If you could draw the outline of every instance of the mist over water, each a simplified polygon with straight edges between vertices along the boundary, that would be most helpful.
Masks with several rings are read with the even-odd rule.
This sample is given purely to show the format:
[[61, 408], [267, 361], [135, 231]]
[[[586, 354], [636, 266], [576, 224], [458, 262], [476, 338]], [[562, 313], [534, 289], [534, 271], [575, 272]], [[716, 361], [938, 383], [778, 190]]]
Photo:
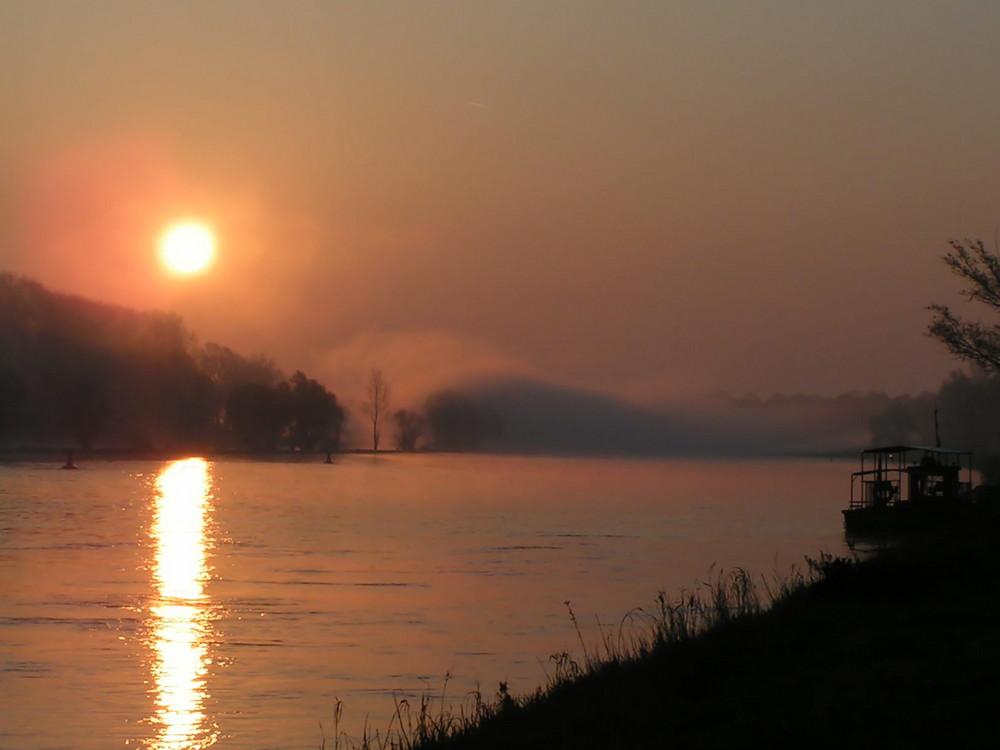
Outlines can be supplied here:
[[345, 730], [358, 734], [367, 717], [373, 728], [387, 725], [396, 699], [440, 692], [449, 673], [447, 695], [458, 703], [476, 687], [490, 696], [501, 679], [522, 693], [545, 681], [550, 654], [579, 648], [564, 602], [570, 601], [588, 638], [598, 639], [597, 622], [616, 628], [628, 610], [706, 578], [710, 567], [742, 566], [766, 576], [824, 551], [844, 550], [839, 510], [850, 467], [839, 462], [564, 459], [436, 455], [340, 457], [336, 464], [230, 461], [96, 462], [69, 473], [35, 462], [0, 467], [0, 747], [37, 748], [174, 747], [306, 748], [321, 743], [319, 723], [331, 734], [334, 700], [345, 701]]
[[869, 444], [871, 418], [885, 410], [890, 400], [883, 394], [845, 394], [835, 398], [811, 396], [774, 396], [764, 401], [753, 395], [737, 398], [722, 395], [674, 400], [668, 404], [645, 405], [608, 394], [523, 378], [488, 378], [464, 386], [472, 400], [496, 416], [501, 428], [484, 445], [498, 451], [544, 455], [677, 456], [752, 456], [844, 454]]

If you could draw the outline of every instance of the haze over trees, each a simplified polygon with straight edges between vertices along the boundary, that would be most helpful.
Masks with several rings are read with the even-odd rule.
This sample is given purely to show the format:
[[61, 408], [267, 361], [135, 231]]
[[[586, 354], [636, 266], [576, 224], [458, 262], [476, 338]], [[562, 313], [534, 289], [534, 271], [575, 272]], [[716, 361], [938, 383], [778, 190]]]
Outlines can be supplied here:
[[278, 443], [288, 419], [288, 387], [278, 387], [274, 388], [258, 383], [247, 383], [234, 387], [230, 392], [225, 405], [226, 415], [225, 423], [230, 429], [242, 447], [254, 452], [270, 452], [277, 449]]
[[222, 427], [225, 421], [226, 403], [232, 390], [237, 387], [249, 384], [257, 384], [274, 387], [282, 380], [282, 375], [274, 361], [262, 354], [243, 357], [228, 347], [211, 342], [204, 345], [197, 353], [196, 359], [199, 367], [211, 380], [214, 386], [213, 417], [217, 426]]
[[418, 442], [423, 435], [425, 427], [425, 419], [420, 413], [406, 409], [399, 409], [393, 415], [393, 420], [396, 426], [395, 435], [395, 442], [397, 449], [408, 452], [416, 449]]
[[212, 426], [213, 383], [192, 357], [193, 338], [175, 314], [137, 311], [49, 292], [36, 282], [0, 272], [0, 389], [0, 401], [17, 404], [0, 424], [0, 438], [42, 443], [70, 438], [83, 448], [93, 447], [98, 441], [139, 448], [158, 442], [164, 446], [200, 444], [209, 439]]
[[290, 417], [288, 436], [290, 448], [306, 452], [315, 452], [318, 448], [328, 452], [340, 450], [341, 434], [346, 412], [339, 404], [335, 396], [316, 380], [310, 379], [301, 371], [297, 371], [288, 381], [289, 389], [288, 393]]
[[430, 395], [426, 402], [425, 409], [427, 422], [433, 437], [433, 446], [436, 450], [447, 451], [474, 451], [489, 447], [490, 440], [502, 433], [502, 424], [498, 415], [480, 401], [450, 389]]
[[[281, 449], [305, 452], [341, 450], [347, 413], [335, 395], [300, 370], [286, 379], [272, 360], [261, 353], [246, 357], [219, 343], [200, 345], [178, 316], [168, 313], [138, 311], [49, 291], [35, 281], [0, 271], [0, 445], [159, 450], [234, 449], [265, 453]], [[486, 437], [496, 432], [497, 419], [470, 399], [449, 391], [430, 397], [424, 413], [401, 408], [392, 415], [397, 448], [415, 451], [423, 438], [428, 446], [448, 450], [474, 450], [488, 447]], [[389, 416], [390, 388], [380, 369], [371, 370], [363, 412], [370, 421], [373, 451], [381, 448], [385, 421]]]
[[[244, 356], [217, 342], [200, 345], [178, 316], [161, 312], [141, 312], [50, 291], [31, 280], [0, 271], [0, 446], [105, 448], [127, 450], [218, 450], [330, 452], [342, 449], [349, 416], [335, 394], [299, 370], [289, 378], [264, 354]], [[491, 379], [434, 392], [417, 408], [390, 409], [390, 387], [380, 370], [371, 370], [352, 440], [382, 451], [387, 423], [395, 449], [584, 455], [753, 455], [849, 453], [871, 443], [931, 443], [934, 439], [934, 409], [938, 409], [942, 442], [974, 451], [980, 466], [1000, 477], [1000, 441], [995, 425], [1000, 423], [1000, 326], [962, 320], [945, 306], [935, 305], [931, 333], [972, 366], [969, 372], [954, 372], [936, 392], [892, 397], [882, 393], [853, 393], [832, 397], [810, 395], [720, 396], [691, 407], [644, 407], [610, 395], [526, 379]], [[1000, 259], [978, 243], [953, 244], [946, 264], [970, 283], [965, 295], [1000, 313]], [[369, 438], [357, 435], [358, 423]]]
[[176, 314], [137, 311], [52, 292], [31, 280], [0, 271], [0, 443], [43, 446], [74, 444], [83, 449], [106, 447], [128, 450], [230, 448], [266, 451], [284, 447], [305, 452], [339, 445], [345, 414], [334, 395], [299, 371], [286, 381], [272, 361], [261, 354], [246, 358], [219, 344], [200, 346]]
[[[337, 451], [343, 445], [347, 415], [338, 397], [301, 371], [286, 379], [272, 360], [261, 354], [246, 357], [217, 342], [200, 345], [176, 315], [135, 311], [51, 292], [32, 281], [3, 273], [0, 277], [0, 445], [147, 450]], [[496, 381], [433, 393], [417, 408], [389, 409], [389, 384], [377, 369], [367, 383], [368, 407], [364, 413], [372, 448], [382, 449], [386, 419], [393, 429], [394, 446], [402, 450], [477, 451], [527, 453], [663, 455], [845, 450], [866, 442], [868, 422], [892, 407], [897, 411], [871, 423], [884, 435], [906, 421], [907, 404], [881, 394], [849, 395], [834, 399], [800, 396], [728, 399], [694, 414], [651, 410], [609, 396], [531, 381]], [[942, 410], [942, 425], [951, 418]]]

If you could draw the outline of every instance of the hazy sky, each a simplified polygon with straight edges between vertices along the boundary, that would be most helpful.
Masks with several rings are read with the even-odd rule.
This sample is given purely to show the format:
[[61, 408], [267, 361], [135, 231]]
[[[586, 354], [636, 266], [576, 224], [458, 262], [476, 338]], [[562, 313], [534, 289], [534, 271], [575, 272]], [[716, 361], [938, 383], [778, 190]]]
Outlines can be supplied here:
[[[957, 283], [940, 261], [949, 238], [981, 237], [992, 244], [1000, 223], [1000, 7], [994, 0], [743, 0], [406, 2], [0, 0], [0, 267], [36, 277], [50, 287], [133, 306], [177, 310], [204, 341], [218, 340], [246, 353], [263, 351], [340, 389], [358, 388], [368, 367], [381, 366], [400, 394], [412, 394], [467, 375], [514, 372], [645, 399], [671, 399], [710, 390], [833, 394], [849, 390], [915, 391], [935, 387], [954, 364], [925, 333], [928, 302], [956, 302]], [[155, 262], [155, 236], [166, 223], [188, 214], [214, 223], [220, 254], [211, 273], [191, 281], [167, 277]]]

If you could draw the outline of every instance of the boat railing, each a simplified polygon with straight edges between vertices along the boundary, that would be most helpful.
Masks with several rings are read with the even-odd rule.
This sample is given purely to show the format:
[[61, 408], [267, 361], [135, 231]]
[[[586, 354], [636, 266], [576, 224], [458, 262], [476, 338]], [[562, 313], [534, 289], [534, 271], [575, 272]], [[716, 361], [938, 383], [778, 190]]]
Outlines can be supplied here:
[[959, 481], [949, 489], [944, 483], [933, 483], [918, 495], [910, 496], [915, 490], [909, 486], [910, 482], [904, 481], [905, 469], [875, 470], [856, 471], [852, 475], [849, 508], [854, 509], [892, 506], [909, 501], [915, 498], [922, 501], [936, 498], [951, 499], [968, 498], [971, 494], [972, 483], [967, 481]]
[[851, 492], [849, 508], [854, 509], [872, 507], [883, 507], [892, 505], [902, 500], [901, 492], [903, 486], [900, 473], [883, 470], [870, 470], [852, 473]]

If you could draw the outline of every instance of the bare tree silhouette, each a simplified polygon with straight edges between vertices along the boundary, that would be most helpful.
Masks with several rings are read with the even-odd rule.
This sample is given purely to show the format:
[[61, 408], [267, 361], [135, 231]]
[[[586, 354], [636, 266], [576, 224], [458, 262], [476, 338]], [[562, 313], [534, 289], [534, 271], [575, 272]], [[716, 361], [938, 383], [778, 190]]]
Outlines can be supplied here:
[[367, 399], [361, 408], [371, 421], [372, 427], [372, 441], [373, 451], [377, 453], [379, 448], [382, 422], [388, 409], [390, 389], [380, 369], [372, 368], [370, 372], [366, 392]]

